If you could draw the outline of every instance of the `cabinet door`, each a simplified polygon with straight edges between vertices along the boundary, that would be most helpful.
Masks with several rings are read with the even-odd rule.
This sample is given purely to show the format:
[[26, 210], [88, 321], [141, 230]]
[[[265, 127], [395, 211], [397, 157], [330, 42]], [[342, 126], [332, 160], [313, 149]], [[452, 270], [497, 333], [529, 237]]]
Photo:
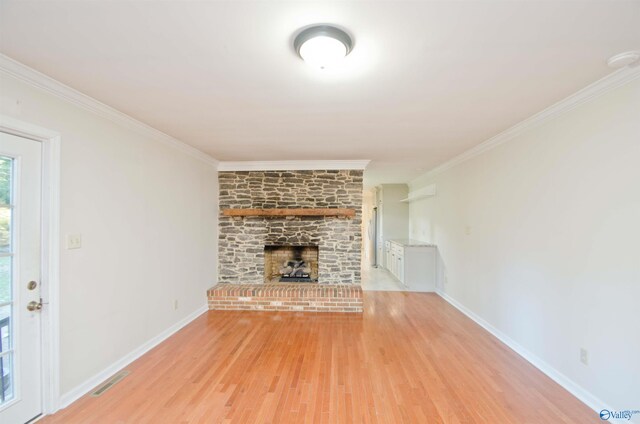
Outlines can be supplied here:
[[404, 262], [404, 258], [400, 255], [397, 259], [397, 277], [404, 285], [405, 281]]
[[391, 260], [391, 271], [394, 276], [397, 276], [397, 263], [395, 252], [392, 251], [390, 256]]

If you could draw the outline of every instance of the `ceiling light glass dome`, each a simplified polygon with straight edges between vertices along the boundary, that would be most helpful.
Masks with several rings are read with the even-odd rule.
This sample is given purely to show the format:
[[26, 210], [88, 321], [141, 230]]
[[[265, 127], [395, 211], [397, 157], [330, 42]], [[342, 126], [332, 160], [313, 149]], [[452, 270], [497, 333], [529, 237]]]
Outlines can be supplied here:
[[296, 36], [294, 43], [294, 47], [299, 56], [307, 63], [315, 67], [323, 69], [330, 67], [340, 62], [352, 49], [353, 43], [351, 37], [344, 31], [329, 25], [318, 25], [306, 29]]

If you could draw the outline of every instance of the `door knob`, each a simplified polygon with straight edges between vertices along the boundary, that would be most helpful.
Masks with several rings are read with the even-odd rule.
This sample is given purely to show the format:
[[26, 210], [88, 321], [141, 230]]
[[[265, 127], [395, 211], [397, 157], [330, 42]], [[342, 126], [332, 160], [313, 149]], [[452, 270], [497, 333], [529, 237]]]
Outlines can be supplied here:
[[40, 302], [32, 301], [27, 304], [27, 310], [32, 312], [34, 311], [38, 311], [42, 309], [42, 303]]

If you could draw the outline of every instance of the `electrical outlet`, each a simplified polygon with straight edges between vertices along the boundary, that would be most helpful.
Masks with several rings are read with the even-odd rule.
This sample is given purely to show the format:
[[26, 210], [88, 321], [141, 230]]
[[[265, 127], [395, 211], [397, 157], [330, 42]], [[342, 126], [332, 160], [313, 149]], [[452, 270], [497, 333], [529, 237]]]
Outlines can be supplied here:
[[588, 355], [588, 351], [584, 348], [580, 348], [580, 360], [584, 365], [588, 365], [589, 360]]
[[468, 224], [465, 228], [465, 233], [466, 235], [470, 235], [472, 231], [470, 224], [469, 226]]
[[82, 236], [79, 234], [69, 234], [68, 236], [67, 234], [66, 244], [66, 248], [69, 249], [78, 249], [82, 247]]
[[175, 311], [176, 310], [178, 309], [178, 301], [176, 298], [173, 303], [173, 307]]

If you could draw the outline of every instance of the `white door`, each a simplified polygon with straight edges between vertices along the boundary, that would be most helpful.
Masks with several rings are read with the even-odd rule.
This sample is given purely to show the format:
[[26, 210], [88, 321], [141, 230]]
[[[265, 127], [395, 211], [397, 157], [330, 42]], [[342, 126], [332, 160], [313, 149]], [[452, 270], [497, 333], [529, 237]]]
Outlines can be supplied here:
[[0, 347], [0, 423], [18, 424], [27, 423], [42, 412], [41, 364], [40, 275], [41, 246], [41, 143], [4, 133], [0, 133]]

